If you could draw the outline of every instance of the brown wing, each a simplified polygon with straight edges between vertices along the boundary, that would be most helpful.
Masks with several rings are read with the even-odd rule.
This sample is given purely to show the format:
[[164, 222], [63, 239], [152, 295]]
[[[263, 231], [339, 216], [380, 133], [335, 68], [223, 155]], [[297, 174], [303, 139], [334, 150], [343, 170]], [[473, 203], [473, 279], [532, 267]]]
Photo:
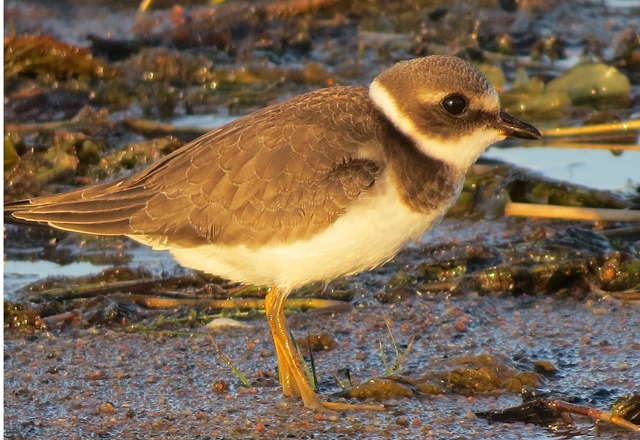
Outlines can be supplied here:
[[119, 181], [59, 195], [4, 205], [14, 219], [45, 223], [62, 229], [99, 234], [142, 236], [182, 244], [218, 243], [222, 244], [251, 243], [255, 246], [268, 242], [304, 238], [329, 225], [353, 202], [369, 190], [382, 171], [381, 159], [382, 151], [373, 122], [372, 108], [365, 88], [333, 88], [310, 93], [259, 111], [201, 137], [138, 174]]

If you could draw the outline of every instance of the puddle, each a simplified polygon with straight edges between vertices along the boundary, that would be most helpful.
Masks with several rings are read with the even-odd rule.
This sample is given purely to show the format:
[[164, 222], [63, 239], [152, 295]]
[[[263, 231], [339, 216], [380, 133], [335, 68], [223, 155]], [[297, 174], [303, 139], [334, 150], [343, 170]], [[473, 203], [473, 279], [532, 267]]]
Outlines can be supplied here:
[[532, 147], [528, 148], [509, 148], [505, 149], [491, 148], [483, 156], [487, 158], [502, 160], [538, 172], [548, 177], [599, 189], [632, 191], [640, 184], [640, 152], [628, 151], [616, 155], [606, 150], [582, 150], [546, 147]]
[[65, 265], [60, 265], [53, 262], [43, 260], [29, 261], [23, 261], [9, 260], [4, 262], [4, 291], [5, 299], [15, 299], [15, 293], [26, 285], [37, 281], [47, 277], [76, 277], [96, 274], [110, 266], [104, 265], [95, 265], [88, 262], [76, 262]]
[[[51, 261], [34, 259], [28, 261], [24, 260], [5, 259], [3, 269], [4, 299], [11, 301], [19, 300], [19, 290], [28, 285], [48, 278], [69, 277], [79, 277], [95, 275], [114, 266], [106, 264], [102, 265], [84, 261], [78, 261], [62, 265]], [[155, 251], [149, 248], [132, 243], [125, 252], [131, 256], [130, 268], [142, 267], [155, 276], [160, 277], [176, 273], [181, 270], [169, 252]]]
[[231, 122], [239, 118], [235, 116], [224, 116], [217, 114], [205, 114], [203, 115], [193, 115], [185, 116], [173, 119], [171, 123], [177, 127], [186, 128], [192, 128], [213, 130], [214, 129]]

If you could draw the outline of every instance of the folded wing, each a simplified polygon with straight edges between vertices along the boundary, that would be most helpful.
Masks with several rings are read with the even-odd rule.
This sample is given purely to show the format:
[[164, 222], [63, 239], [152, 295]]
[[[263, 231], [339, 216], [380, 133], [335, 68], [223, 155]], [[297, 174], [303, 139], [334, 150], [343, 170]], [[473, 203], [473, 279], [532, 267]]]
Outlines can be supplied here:
[[199, 138], [139, 173], [120, 180], [62, 194], [5, 204], [5, 216], [9, 222], [35, 222], [71, 231], [104, 235], [124, 235], [141, 238], [147, 242], [171, 242], [182, 245], [210, 243], [228, 244], [249, 243], [257, 246], [269, 242], [302, 239], [328, 226], [355, 201], [371, 192], [382, 172], [381, 149], [377, 143], [377, 133], [371, 127], [370, 103], [365, 89], [332, 88], [307, 94], [254, 113]]

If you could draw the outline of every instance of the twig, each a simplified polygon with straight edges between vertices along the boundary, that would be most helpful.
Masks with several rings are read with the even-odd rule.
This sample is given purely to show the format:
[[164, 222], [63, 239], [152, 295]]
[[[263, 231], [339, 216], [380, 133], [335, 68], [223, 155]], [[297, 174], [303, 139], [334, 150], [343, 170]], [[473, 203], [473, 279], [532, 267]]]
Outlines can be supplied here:
[[207, 336], [210, 340], [214, 346], [216, 352], [220, 357], [230, 368], [235, 375], [239, 378], [241, 382], [246, 388], [251, 387], [246, 377], [240, 372], [226, 355], [222, 351], [220, 347], [214, 338], [211, 334], [207, 334]]
[[411, 338], [407, 346], [403, 352], [398, 358], [396, 362], [396, 366], [395, 367], [396, 371], [399, 370], [402, 364], [407, 357], [407, 356], [413, 345], [415, 338], [415, 333]]
[[431, 292], [446, 291], [452, 291], [457, 287], [458, 283], [450, 280], [445, 281], [441, 281], [424, 283], [419, 286], [419, 289], [422, 290]]
[[601, 221], [640, 222], [640, 210], [631, 210], [575, 207], [539, 204], [519, 203], [508, 203], [505, 207], [505, 215], [518, 216], [569, 219], [576, 220]]
[[626, 290], [624, 291], [619, 291], [605, 292], [610, 296], [615, 299], [621, 301], [640, 301], [640, 290]]
[[605, 421], [614, 425], [636, 432], [640, 432], [640, 425], [637, 425], [619, 416], [606, 411], [596, 409], [569, 403], [561, 400], [551, 400], [547, 402], [548, 407], [564, 412], [587, 416], [597, 421]]
[[271, 17], [290, 17], [312, 12], [332, 6], [338, 2], [338, 0], [283, 0], [267, 4], [265, 8], [267, 15]]
[[347, 388], [345, 383], [338, 377], [337, 373], [332, 371], [331, 373], [330, 373], [342, 389], [344, 390]]
[[138, 12], [144, 12], [148, 10], [153, 1], [154, 0], [142, 0], [138, 7]]
[[131, 117], [124, 120], [124, 125], [129, 129], [139, 134], [149, 137], [167, 136], [169, 135], [178, 137], [183, 140], [190, 140], [195, 138], [212, 130], [212, 127], [177, 126], [173, 124]]
[[611, 229], [600, 231], [600, 234], [610, 239], [631, 239], [640, 238], [640, 226], [633, 226]]
[[391, 324], [389, 319], [385, 318], [385, 322], [388, 332], [396, 357], [396, 362], [392, 368], [391, 372], [393, 372], [397, 369], [400, 356], [397, 344], [394, 337], [392, 327], [391, 329]]
[[96, 120], [92, 121], [84, 120], [79, 120], [76, 118], [66, 120], [45, 122], [21, 123], [9, 123], [5, 124], [5, 132], [16, 132], [25, 134], [45, 132], [58, 130], [73, 129], [90, 132], [96, 129], [97, 126], [111, 124], [111, 122], [107, 120], [101, 121]]
[[558, 127], [546, 130], [542, 130], [543, 137], [553, 137], [570, 136], [592, 134], [597, 134], [605, 132], [617, 132], [635, 130], [640, 130], [640, 120], [636, 119], [622, 122], [599, 124], [577, 127]]
[[307, 340], [309, 352], [310, 365], [311, 369], [312, 377], [313, 382], [312, 382], [314, 390], [317, 390], [318, 382], [317, 374], [314, 357], [312, 348], [311, 343], [311, 336], [307, 334]]
[[[293, 344], [295, 350], [298, 357], [299, 362], [306, 376], [314, 391], [317, 391], [317, 377], [315, 369], [315, 364], [313, 358], [312, 351], [310, 348], [311, 371], [304, 357], [298, 344], [291, 331], [289, 331], [289, 336]], [[282, 376], [281, 379], [282, 382]]]
[[380, 356], [382, 361], [386, 376], [392, 374], [392, 372], [389, 368], [387, 363], [386, 356], [384, 352], [384, 347], [382, 341], [378, 341], [379, 347]]
[[65, 300], [83, 298], [88, 298], [120, 292], [148, 292], [149, 290], [158, 289], [164, 286], [171, 286], [189, 284], [193, 284], [198, 280], [193, 276], [187, 275], [161, 279], [143, 279], [128, 281], [123, 281], [106, 284], [100, 282], [64, 287], [54, 288], [33, 292], [30, 300], [37, 301], [43, 299], [58, 299]]
[[593, 282], [589, 282], [589, 287], [592, 292], [603, 298], [611, 297], [617, 300], [624, 301], [635, 301], [640, 300], [640, 291], [636, 290], [614, 291], [606, 291], [597, 286]]
[[[158, 308], [165, 309], [170, 309], [185, 306], [196, 306], [204, 308], [219, 309], [260, 309], [264, 308], [264, 299], [256, 298], [242, 298], [220, 299], [198, 298], [169, 298], [143, 295], [139, 294], [131, 297], [136, 303], [145, 307], [154, 309]], [[286, 300], [285, 305], [290, 308], [308, 308], [319, 309], [323, 311], [340, 312], [350, 311], [353, 305], [341, 301], [310, 298], [290, 298]]]

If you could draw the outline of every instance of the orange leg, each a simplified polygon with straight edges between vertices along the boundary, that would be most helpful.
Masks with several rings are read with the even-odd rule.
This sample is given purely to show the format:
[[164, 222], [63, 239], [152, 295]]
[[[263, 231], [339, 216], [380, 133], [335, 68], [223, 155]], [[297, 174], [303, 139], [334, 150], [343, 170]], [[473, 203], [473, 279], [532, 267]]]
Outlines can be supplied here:
[[308, 380], [298, 360], [296, 351], [287, 327], [284, 314], [284, 302], [289, 292], [272, 287], [265, 299], [265, 306], [267, 319], [273, 338], [278, 362], [279, 376], [283, 388], [283, 392], [286, 396], [301, 397], [305, 406], [320, 412], [326, 412], [357, 409], [372, 410], [383, 410], [384, 406], [378, 405], [350, 404], [334, 402], [324, 402], [320, 400]]
[[[285, 350], [285, 346], [290, 344], [289, 338], [284, 315], [283, 307], [281, 306], [279, 311], [277, 304], [279, 295], [286, 297], [286, 293], [272, 288], [265, 297], [265, 306], [268, 323], [271, 330], [277, 357], [279, 378], [281, 384], [283, 389], [283, 394], [290, 397], [300, 397], [300, 393], [293, 375]], [[285, 334], [286, 339], [284, 340], [278, 335]], [[284, 298], [279, 301], [283, 302]]]
[[300, 396], [305, 406], [317, 410], [322, 409], [322, 405], [306, 376], [297, 358], [294, 345], [290, 338], [284, 315], [284, 301], [289, 292], [273, 288], [270, 290], [265, 299], [265, 304], [267, 320], [271, 330], [277, 355], [280, 380], [282, 385], [284, 394], [288, 396]]

